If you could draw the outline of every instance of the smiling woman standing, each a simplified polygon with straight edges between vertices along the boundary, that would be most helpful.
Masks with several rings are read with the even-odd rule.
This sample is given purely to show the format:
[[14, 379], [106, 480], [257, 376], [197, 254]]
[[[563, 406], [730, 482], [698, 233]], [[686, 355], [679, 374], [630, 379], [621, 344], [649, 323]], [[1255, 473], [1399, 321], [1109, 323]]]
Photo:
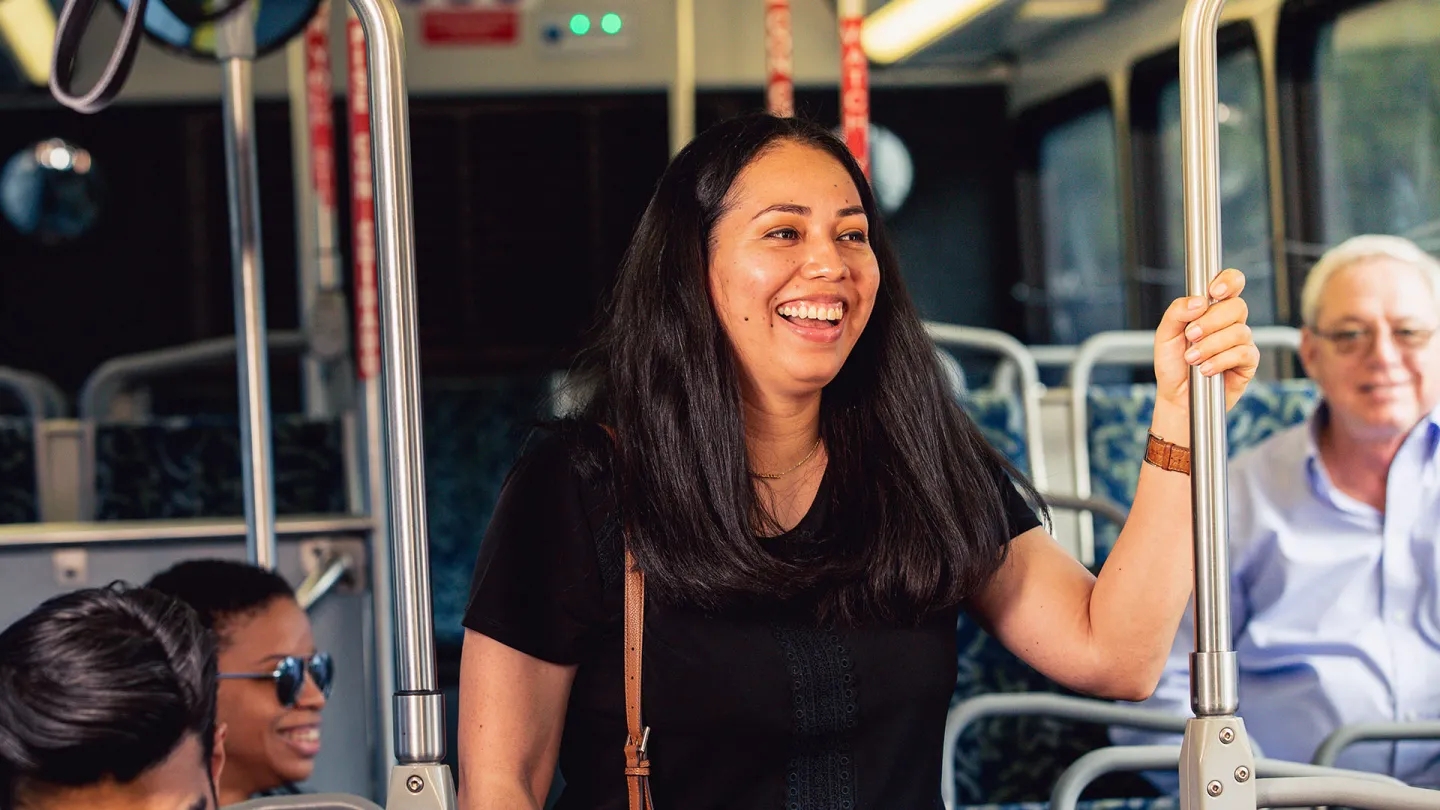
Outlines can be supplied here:
[[[938, 806], [942, 734], [956, 669], [955, 621], [965, 609], [1019, 656], [1062, 685], [1104, 697], [1139, 699], [1153, 690], [1191, 589], [1189, 485], [1183, 468], [1146, 466], [1128, 523], [1100, 575], [1094, 578], [1050, 537], [1020, 493], [1037, 494], [985, 441], [951, 396], [890, 250], [867, 182], [845, 147], [818, 125], [755, 115], [723, 123], [694, 140], [668, 168], [635, 234], [597, 337], [577, 371], [589, 398], [581, 413], [536, 435], [507, 481], [482, 545], [466, 617], [460, 698], [459, 761], [462, 805], [472, 810], [543, 806], [557, 763], [565, 782], [559, 808], [753, 808], [918, 810]], [[1155, 442], [1188, 445], [1188, 368], [1224, 375], [1230, 405], [1253, 375], [1258, 356], [1246, 324], [1242, 274], [1227, 270], [1210, 289], [1215, 302], [1177, 299], [1156, 330]], [[636, 610], [625, 608], [644, 577], [643, 634]], [[631, 649], [643, 660], [643, 679], [627, 676]], [[644, 732], [626, 704], [639, 691]]]

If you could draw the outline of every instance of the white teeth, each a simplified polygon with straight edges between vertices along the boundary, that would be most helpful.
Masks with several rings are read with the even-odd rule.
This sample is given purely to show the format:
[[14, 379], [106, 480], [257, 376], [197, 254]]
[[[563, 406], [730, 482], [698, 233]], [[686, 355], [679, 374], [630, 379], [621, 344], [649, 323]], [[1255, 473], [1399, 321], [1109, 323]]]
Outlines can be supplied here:
[[285, 736], [297, 742], [311, 742], [309, 743], [318, 742], [320, 738], [320, 731], [318, 728], [300, 729], [285, 732]]
[[837, 321], [843, 318], [845, 307], [841, 305], [819, 305], [803, 304], [787, 304], [778, 308], [778, 313], [786, 317], [815, 320], [822, 320]]

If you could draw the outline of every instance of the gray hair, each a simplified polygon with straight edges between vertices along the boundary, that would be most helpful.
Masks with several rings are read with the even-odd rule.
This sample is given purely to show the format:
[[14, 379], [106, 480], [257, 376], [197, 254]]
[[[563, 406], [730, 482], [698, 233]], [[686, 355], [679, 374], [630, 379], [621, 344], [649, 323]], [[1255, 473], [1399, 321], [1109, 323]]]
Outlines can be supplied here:
[[1372, 259], [1385, 258], [1404, 263], [1422, 271], [1440, 308], [1440, 261], [1409, 240], [1399, 236], [1370, 234], [1353, 237], [1328, 250], [1308, 272], [1301, 294], [1301, 313], [1304, 325], [1313, 327], [1317, 316], [1320, 298], [1326, 283], [1336, 272]]

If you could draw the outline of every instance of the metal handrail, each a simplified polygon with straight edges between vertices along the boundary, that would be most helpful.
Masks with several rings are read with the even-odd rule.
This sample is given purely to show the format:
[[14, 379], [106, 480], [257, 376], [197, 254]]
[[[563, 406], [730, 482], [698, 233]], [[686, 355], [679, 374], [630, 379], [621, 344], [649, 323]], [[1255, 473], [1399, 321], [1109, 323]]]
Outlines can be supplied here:
[[25, 372], [5, 367], [0, 367], [0, 387], [10, 391], [20, 400], [29, 419], [44, 419], [49, 409], [45, 392], [41, 388], [36, 386], [33, 376]]
[[942, 744], [942, 769], [941, 792], [945, 810], [953, 810], [956, 806], [954, 769], [955, 751], [960, 734], [974, 722], [988, 717], [1042, 716], [1151, 731], [1182, 733], [1187, 719], [1183, 716], [1144, 707], [1050, 693], [1021, 692], [984, 694], [958, 702], [948, 710]]
[[[181, 519], [72, 522], [56, 522], [0, 525], [0, 548], [16, 548], [50, 546], [86, 546], [119, 543], [137, 543], [242, 538], [246, 537], [246, 524], [242, 518], [181, 518]], [[309, 515], [278, 518], [277, 535], [290, 537], [365, 533], [371, 530], [374, 521], [368, 516]]]
[[1034, 359], [1021, 342], [1006, 333], [995, 330], [935, 322], [925, 322], [924, 326], [931, 339], [939, 345], [983, 350], [998, 354], [1015, 364], [1020, 372], [1020, 396], [1027, 447], [1027, 459], [1030, 479], [1040, 485], [1047, 481], [1040, 414], [1040, 402], [1043, 391]]
[[1317, 749], [1312, 759], [1313, 764], [1324, 766], [1334, 765], [1342, 751], [1353, 744], [1366, 741], [1440, 740], [1440, 721], [1427, 720], [1425, 721], [1372, 723], [1359, 723], [1344, 725], [1329, 734]]
[[1046, 505], [1054, 509], [1097, 514], [1118, 526], [1123, 526], [1128, 517], [1128, 509], [1105, 497], [1093, 495], [1082, 498], [1071, 494], [1048, 492], [1041, 492], [1042, 499]]
[[0, 367], [0, 376], [7, 378], [4, 382], [14, 386], [22, 386], [34, 393], [22, 395], [27, 398], [34, 396], [38, 397], [43, 406], [42, 410], [32, 412], [33, 418], [64, 418], [68, 413], [68, 400], [61, 388], [48, 378], [35, 372], [7, 367]]
[[[117, 357], [104, 362], [87, 377], [78, 399], [78, 415], [83, 420], [99, 420], [104, 418], [113, 397], [136, 379], [181, 371], [225, 361], [235, 362], [237, 354], [237, 340], [233, 335]], [[268, 334], [268, 344], [271, 351], [302, 351], [308, 347], [307, 335], [297, 331], [275, 331]]]
[[[1061, 775], [1051, 792], [1049, 810], [1075, 810], [1080, 801], [1084, 789], [1100, 777], [1109, 773], [1170, 770], [1178, 768], [1181, 752], [1181, 745], [1107, 746], [1088, 752], [1075, 760]], [[1403, 787], [1405, 783], [1387, 775], [1339, 769], [1265, 758], [1256, 750], [1253, 777], [1263, 778], [1282, 777], [1333, 777], [1340, 776], [1372, 782], [1377, 784]]]
[[455, 808], [454, 783], [444, 763], [445, 736], [444, 701], [437, 684], [428, 561], [414, 253], [414, 230], [404, 32], [393, 0], [349, 0], [365, 36], [376, 225], [376, 258], [381, 327], [381, 391], [386, 424], [384, 448], [388, 486], [397, 664], [394, 721], [396, 766], [392, 769], [388, 807]]
[[354, 561], [347, 553], [334, 553], [303, 580], [295, 589], [296, 601], [302, 609], [308, 611], [341, 582], [347, 572], [354, 567]]
[[[1179, 761], [1181, 810], [1250, 810], [1256, 807], [1341, 805], [1378, 810], [1407, 810], [1440, 806], [1440, 793], [1348, 777], [1324, 776], [1254, 779], [1254, 757], [1244, 723], [1239, 716], [1238, 667], [1231, 637], [1225, 386], [1222, 374], [1206, 378], [1193, 366], [1190, 371], [1191, 475], [1193, 521], [1195, 646], [1191, 658], [1191, 708], [1196, 716], [1187, 722]], [[1208, 298], [1209, 286], [1220, 270], [1221, 247], [1220, 234], [1217, 31], [1224, 0], [1188, 0], [1182, 17], [1180, 49], [1180, 88], [1185, 252], [1188, 296]]]

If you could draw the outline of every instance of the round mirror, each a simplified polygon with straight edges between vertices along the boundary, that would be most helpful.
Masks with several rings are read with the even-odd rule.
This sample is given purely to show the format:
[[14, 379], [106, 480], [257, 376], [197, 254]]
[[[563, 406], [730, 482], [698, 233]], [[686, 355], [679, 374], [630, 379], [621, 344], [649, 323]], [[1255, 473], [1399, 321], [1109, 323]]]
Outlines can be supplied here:
[[14, 154], [0, 171], [0, 212], [18, 232], [52, 243], [75, 239], [90, 230], [99, 216], [101, 185], [89, 152], [57, 138], [40, 142]]
[[[144, 17], [144, 28], [147, 36], [154, 42], [171, 51], [195, 58], [213, 61], [216, 57], [216, 21], [193, 24], [186, 21], [201, 18], [213, 3], [202, 0], [148, 0]], [[255, 41], [257, 58], [279, 49], [301, 32], [318, 11], [321, 0], [256, 0], [248, 7], [255, 20]], [[123, 15], [131, 0], [114, 0]], [[176, 14], [175, 8], [182, 8], [182, 14]]]
[[869, 130], [871, 172], [878, 205], [886, 216], [892, 215], [901, 208], [911, 192], [914, 178], [914, 167], [910, 153], [903, 140], [889, 129], [872, 123]]
[[[909, 151], [902, 139], [886, 127], [872, 123], [869, 126], [870, 177], [872, 190], [882, 214], [889, 217], [901, 208], [911, 192], [914, 178], [914, 165]], [[834, 133], [843, 140], [845, 135], [843, 129], [837, 128]]]

